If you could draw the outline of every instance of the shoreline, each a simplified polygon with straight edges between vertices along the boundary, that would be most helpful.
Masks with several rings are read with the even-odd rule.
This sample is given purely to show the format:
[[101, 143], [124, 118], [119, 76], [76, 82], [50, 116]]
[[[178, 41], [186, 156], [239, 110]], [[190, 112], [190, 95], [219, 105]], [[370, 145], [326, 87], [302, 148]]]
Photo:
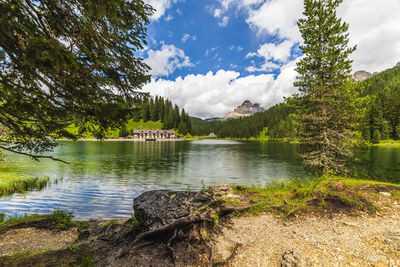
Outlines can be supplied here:
[[[302, 183], [298, 181], [279, 183], [263, 188], [236, 186], [210, 186], [218, 189], [218, 199], [226, 204], [217, 204], [202, 206], [211, 212], [221, 205], [243, 211], [230, 214], [217, 213], [210, 218], [212, 227], [201, 230], [200, 239], [189, 240], [183, 236], [174, 241], [161, 239], [161, 233], [148, 240], [139, 243], [139, 247], [131, 248], [140, 234], [146, 232], [136, 218], [74, 222], [70, 213], [59, 211], [54, 214], [29, 218], [15, 221], [4, 228], [4, 223], [0, 223], [0, 241], [4, 246], [0, 253], [0, 262], [31, 266], [39, 265], [55, 259], [57, 264], [61, 259], [73, 264], [81, 264], [83, 259], [91, 258], [93, 265], [122, 266], [133, 265], [147, 266], [153, 262], [166, 266], [174, 266], [169, 251], [173, 251], [177, 266], [207, 266], [209, 260], [207, 246], [212, 247], [217, 262], [229, 262], [229, 266], [281, 266], [286, 254], [295, 254], [297, 259], [309, 264], [296, 266], [325, 266], [337, 263], [344, 265], [373, 265], [391, 262], [400, 263], [400, 254], [394, 254], [400, 244], [400, 185], [339, 177], [322, 177]], [[187, 246], [192, 247], [189, 252]]]

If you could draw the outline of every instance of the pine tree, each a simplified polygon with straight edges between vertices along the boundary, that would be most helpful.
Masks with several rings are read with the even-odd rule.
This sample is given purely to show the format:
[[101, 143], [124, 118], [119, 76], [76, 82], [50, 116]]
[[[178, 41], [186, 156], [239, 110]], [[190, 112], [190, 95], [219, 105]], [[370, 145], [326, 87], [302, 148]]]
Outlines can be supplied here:
[[142, 112], [141, 116], [144, 122], [146, 122], [150, 120], [150, 105], [148, 100], [145, 100], [144, 104], [143, 102]]
[[309, 170], [319, 174], [326, 174], [331, 170], [341, 174], [347, 172], [346, 164], [353, 155], [353, 146], [357, 134], [355, 130], [355, 99], [353, 98], [356, 94], [350, 74], [352, 61], [348, 57], [357, 47], [348, 47], [349, 38], [348, 25], [336, 16], [336, 9], [343, 0], [304, 0], [304, 17], [298, 21], [298, 26], [304, 40], [304, 44], [300, 46], [304, 55], [297, 65], [298, 78], [294, 85], [299, 88], [300, 94], [293, 97], [294, 105], [297, 109], [297, 116], [301, 130], [300, 137], [303, 148], [303, 157], [305, 165]]
[[156, 103], [152, 98], [150, 101], [150, 120], [153, 121], [157, 121], [158, 119], [158, 109]]
[[177, 105], [175, 105], [173, 111], [173, 128], [177, 129], [179, 125], [180, 121], [179, 108]]
[[160, 122], [164, 122], [165, 106], [164, 100], [162, 97], [159, 102], [159, 119], [162, 121]]
[[[0, 1], [0, 128], [2, 132], [0, 143], [0, 148], [15, 152], [41, 153], [49, 150], [56, 145], [49, 136], [60, 138], [78, 137], [64, 128], [76, 121], [83, 125], [89, 124], [96, 125], [97, 137], [103, 136], [109, 128], [115, 129], [125, 123], [135, 99], [139, 98], [144, 94], [137, 91], [151, 78], [148, 74], [149, 68], [141, 57], [136, 57], [135, 53], [146, 45], [146, 31], [154, 9], [141, 0], [130, 1], [112, 0], [103, 1], [85, 0], [65, 0], [61, 1], [43, 0], [38, 1], [26, 0]], [[32, 154], [33, 158], [38, 159], [44, 156], [36, 156]]]

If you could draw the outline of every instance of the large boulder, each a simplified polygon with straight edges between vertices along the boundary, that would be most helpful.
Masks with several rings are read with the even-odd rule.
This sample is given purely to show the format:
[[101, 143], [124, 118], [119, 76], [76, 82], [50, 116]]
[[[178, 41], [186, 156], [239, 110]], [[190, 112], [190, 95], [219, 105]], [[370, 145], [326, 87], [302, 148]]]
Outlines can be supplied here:
[[193, 192], [181, 191], [155, 190], [143, 193], [134, 199], [133, 204], [134, 214], [137, 220], [144, 226], [150, 230], [153, 230], [170, 223], [178, 219], [189, 215], [195, 213], [198, 208], [205, 205], [213, 200], [214, 198], [212, 191]]

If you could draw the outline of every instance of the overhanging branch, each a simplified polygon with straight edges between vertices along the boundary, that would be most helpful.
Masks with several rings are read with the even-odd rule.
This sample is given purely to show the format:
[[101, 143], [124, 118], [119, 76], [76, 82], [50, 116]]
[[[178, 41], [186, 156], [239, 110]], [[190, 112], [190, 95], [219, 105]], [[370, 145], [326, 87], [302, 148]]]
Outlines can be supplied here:
[[70, 164], [69, 162], [62, 160], [61, 159], [50, 156], [38, 155], [34, 155], [29, 153], [18, 151], [8, 147], [2, 146], [0, 144], [0, 149], [3, 149], [10, 152], [22, 155], [28, 156], [37, 161], [40, 161], [40, 159], [50, 159], [54, 161], [58, 161], [66, 164]]

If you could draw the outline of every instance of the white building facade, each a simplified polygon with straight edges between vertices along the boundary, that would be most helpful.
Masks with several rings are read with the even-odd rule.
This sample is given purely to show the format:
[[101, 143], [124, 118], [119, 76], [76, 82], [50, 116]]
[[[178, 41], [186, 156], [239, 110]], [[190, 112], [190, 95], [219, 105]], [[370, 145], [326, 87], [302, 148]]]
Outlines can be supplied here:
[[176, 139], [175, 132], [171, 130], [134, 130], [133, 133], [133, 138], [136, 139], [140, 139], [144, 140], [149, 139], [161, 139], [159, 140]]

